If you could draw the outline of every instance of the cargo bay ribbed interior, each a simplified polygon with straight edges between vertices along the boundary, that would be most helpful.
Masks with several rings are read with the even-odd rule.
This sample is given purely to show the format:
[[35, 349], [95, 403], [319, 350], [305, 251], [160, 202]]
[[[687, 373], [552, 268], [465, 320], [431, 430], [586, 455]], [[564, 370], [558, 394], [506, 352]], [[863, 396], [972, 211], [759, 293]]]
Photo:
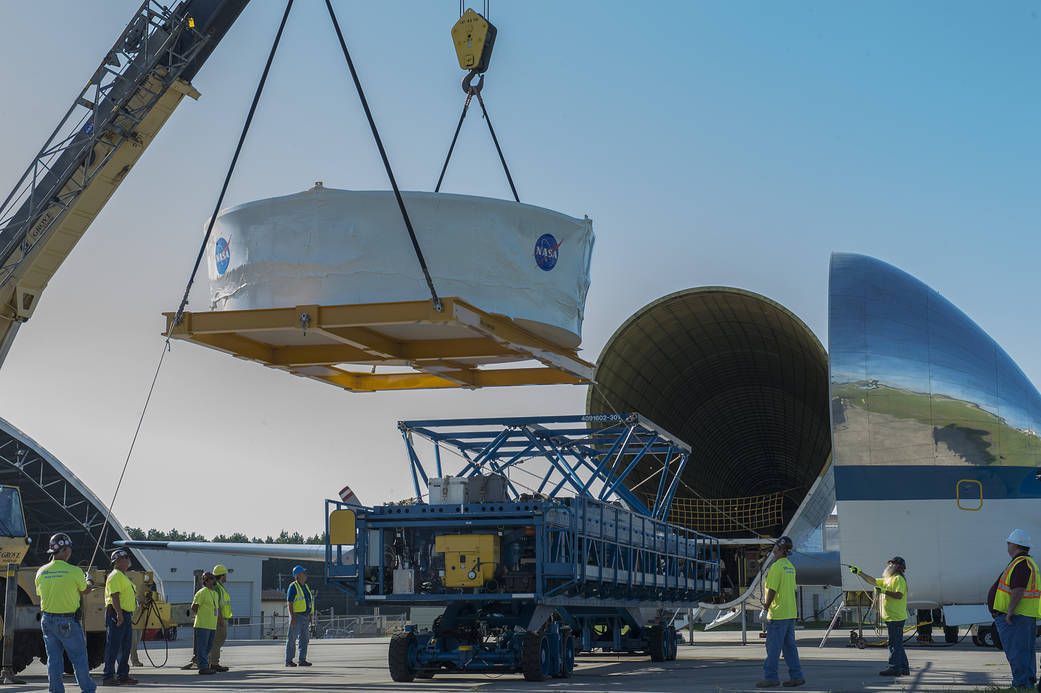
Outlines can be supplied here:
[[[670, 294], [640, 309], [617, 330], [602, 351], [596, 367], [596, 386], [590, 388], [587, 403], [589, 413], [637, 411], [692, 446], [692, 453], [679, 485], [670, 519], [693, 528], [728, 537], [780, 533], [829, 461], [831, 445], [828, 400], [827, 353], [811, 330], [795, 315], [770, 299], [743, 290], [723, 287], [701, 287]], [[636, 468], [628, 486], [653, 497], [661, 461], [654, 458]]]

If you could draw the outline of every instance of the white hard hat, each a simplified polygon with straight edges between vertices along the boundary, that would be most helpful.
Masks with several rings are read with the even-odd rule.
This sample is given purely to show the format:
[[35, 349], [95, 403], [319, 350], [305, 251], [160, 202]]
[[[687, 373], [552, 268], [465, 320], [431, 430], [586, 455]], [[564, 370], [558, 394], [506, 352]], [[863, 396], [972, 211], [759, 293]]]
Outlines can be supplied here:
[[1025, 530], [1019, 529], [1013, 529], [1006, 540], [1009, 543], [1030, 548], [1032, 545], [1032, 540], [1029, 534]]

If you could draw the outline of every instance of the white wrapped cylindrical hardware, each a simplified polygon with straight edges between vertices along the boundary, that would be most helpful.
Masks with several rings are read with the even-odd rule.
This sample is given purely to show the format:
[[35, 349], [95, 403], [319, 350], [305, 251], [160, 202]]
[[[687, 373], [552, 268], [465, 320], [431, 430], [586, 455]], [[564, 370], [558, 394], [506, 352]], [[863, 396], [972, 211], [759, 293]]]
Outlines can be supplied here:
[[[219, 213], [207, 250], [212, 310], [243, 310], [314, 304], [327, 305], [392, 302], [429, 299], [429, 292], [392, 191], [351, 191], [316, 187], [301, 193], [242, 204]], [[550, 210], [504, 200], [441, 193], [405, 192], [401, 193], [439, 296], [460, 298], [487, 312], [506, 315], [530, 330], [562, 346], [576, 348], [580, 340], [594, 236], [590, 219], [577, 219]]]

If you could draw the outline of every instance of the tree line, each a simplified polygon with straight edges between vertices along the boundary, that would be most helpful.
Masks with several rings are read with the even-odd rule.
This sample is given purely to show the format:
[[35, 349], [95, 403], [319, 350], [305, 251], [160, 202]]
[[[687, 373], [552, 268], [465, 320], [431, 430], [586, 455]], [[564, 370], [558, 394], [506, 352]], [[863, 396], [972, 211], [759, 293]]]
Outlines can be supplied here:
[[167, 531], [152, 528], [147, 530], [137, 527], [126, 526], [125, 530], [130, 538], [136, 540], [161, 541], [225, 542], [236, 543], [287, 544], [325, 544], [325, 534], [309, 536], [305, 536], [298, 532], [289, 532], [284, 529], [277, 537], [269, 536], [263, 538], [257, 537], [250, 537], [241, 532], [235, 532], [229, 535], [221, 534], [215, 535], [211, 540], [195, 532], [182, 532], [174, 528]]

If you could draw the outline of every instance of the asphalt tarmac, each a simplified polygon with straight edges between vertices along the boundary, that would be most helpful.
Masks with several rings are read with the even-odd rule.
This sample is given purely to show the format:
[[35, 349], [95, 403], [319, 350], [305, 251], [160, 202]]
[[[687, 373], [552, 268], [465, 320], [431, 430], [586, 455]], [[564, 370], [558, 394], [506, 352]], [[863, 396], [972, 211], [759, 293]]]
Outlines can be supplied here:
[[[526, 682], [520, 674], [486, 675], [439, 675], [434, 679], [402, 684], [391, 681], [387, 668], [388, 638], [312, 639], [308, 655], [313, 668], [284, 668], [284, 643], [273, 641], [237, 641], [226, 644], [222, 660], [232, 671], [207, 677], [178, 668], [190, 659], [190, 648], [181, 643], [170, 644], [169, 664], [161, 669], [132, 667], [131, 674], [142, 682], [136, 688], [162, 688], [167, 691], [224, 692], [336, 691], [369, 692], [402, 691], [512, 691], [530, 693], [538, 691], [665, 693], [752, 691], [762, 676], [763, 643], [752, 632], [747, 645], [741, 645], [739, 632], [695, 633], [695, 645], [680, 644], [677, 661], [653, 664], [646, 656], [580, 656], [573, 679], [551, 679], [541, 683]], [[886, 666], [887, 650], [883, 647], [847, 648], [844, 633], [834, 634], [823, 649], [817, 648], [824, 631], [799, 630], [797, 635], [806, 681], [803, 687], [766, 689], [841, 692], [914, 691], [929, 692], [950, 691], [967, 692], [1008, 686], [1012, 677], [1001, 651], [976, 647], [968, 637], [956, 645], [908, 646], [912, 675], [895, 679], [877, 676]], [[37, 661], [20, 674], [27, 685], [3, 686], [3, 692], [47, 690], [45, 667]], [[162, 643], [149, 643], [151, 654], [162, 661]], [[73, 693], [79, 689], [72, 677], [65, 677], [66, 690]], [[782, 681], [787, 671], [781, 662]]]

